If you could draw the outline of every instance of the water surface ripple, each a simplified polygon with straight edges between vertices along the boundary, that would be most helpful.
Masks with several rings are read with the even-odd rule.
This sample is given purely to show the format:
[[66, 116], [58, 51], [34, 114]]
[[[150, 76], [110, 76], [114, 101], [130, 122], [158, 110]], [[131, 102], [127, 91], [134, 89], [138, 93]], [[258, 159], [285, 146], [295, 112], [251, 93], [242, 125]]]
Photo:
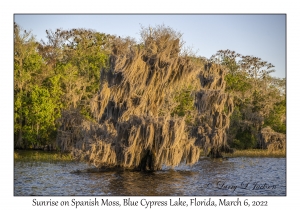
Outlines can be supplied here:
[[123, 171], [110, 171], [94, 173], [70, 173], [75, 170], [84, 170], [92, 167], [82, 163], [68, 163], [62, 162], [56, 163], [15, 161], [14, 166], [14, 196], [28, 196], [32, 195], [43, 196], [101, 196], [105, 195], [118, 196], [220, 196], [224, 195], [235, 196], [260, 196], [264, 195], [268, 196], [273, 195], [286, 196], [286, 158], [231, 158], [227, 160], [215, 160], [204, 158], [192, 166], [179, 166], [173, 169], [169, 169], [165, 168], [161, 171], [150, 173]]

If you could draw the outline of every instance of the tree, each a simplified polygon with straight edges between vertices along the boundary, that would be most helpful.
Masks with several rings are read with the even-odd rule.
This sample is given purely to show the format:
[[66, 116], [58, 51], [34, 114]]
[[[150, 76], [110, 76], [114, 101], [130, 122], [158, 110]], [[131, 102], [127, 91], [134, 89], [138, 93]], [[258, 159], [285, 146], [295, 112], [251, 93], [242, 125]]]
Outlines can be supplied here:
[[72, 108], [79, 108], [86, 117], [91, 117], [91, 113], [89, 107], [89, 101], [99, 89], [100, 73], [102, 68], [106, 68], [108, 64], [108, 54], [110, 53], [111, 43], [115, 36], [112, 36], [90, 30], [82, 29], [78, 29], [66, 30], [58, 29], [54, 32], [48, 29], [46, 32], [48, 41], [41, 44], [39, 49], [43, 54], [49, 65], [52, 64], [54, 66], [55, 74], [60, 76], [60, 81], [63, 92], [62, 101], [65, 109]]
[[274, 66], [273, 64], [266, 62], [268, 61], [264, 61], [260, 58], [251, 56], [242, 56], [241, 64], [240, 64], [242, 69], [247, 72], [250, 77], [254, 78], [255, 88], [256, 88], [258, 84], [258, 80], [261, 79], [265, 80], [269, 74], [275, 71], [276, 70], [272, 69]]
[[282, 99], [282, 95], [285, 91], [285, 83], [270, 76], [270, 73], [274, 72], [273, 65], [257, 57], [251, 56], [243, 56], [234, 51], [226, 50], [219, 50], [216, 54], [211, 57], [211, 61], [216, 62], [227, 67], [227, 73], [225, 78], [226, 82], [226, 91], [232, 95], [234, 99], [234, 111], [231, 119], [229, 133], [229, 138], [232, 146], [240, 149], [253, 148], [258, 146], [258, 142], [261, 130], [266, 125], [270, 125], [272, 122], [275, 127], [275, 121], [271, 119], [270, 114], [274, 117], [273, 110]]
[[31, 32], [23, 31], [16, 23], [14, 26], [14, 105], [14, 125], [15, 147], [21, 148], [34, 147], [50, 143], [55, 138], [56, 126], [56, 121], [60, 116], [60, 110], [62, 106], [61, 99], [62, 91], [60, 85], [60, 75], [55, 75], [52, 67], [42, 55], [46, 52], [41, 51], [40, 44], [36, 42]]
[[[65, 111], [61, 119], [61, 126], [59, 130], [58, 141], [62, 150], [70, 150], [76, 158], [86, 161], [98, 167], [119, 167], [127, 169], [148, 170], [160, 170], [163, 165], [175, 166], [181, 163], [192, 164], [200, 158], [200, 148], [204, 149], [209, 154], [215, 157], [220, 156], [220, 148], [226, 144], [227, 137], [224, 132], [228, 128], [229, 117], [232, 111], [232, 102], [225, 92], [224, 77], [224, 69], [219, 65], [207, 65], [205, 69], [195, 65], [188, 55], [181, 53], [181, 35], [167, 27], [159, 26], [153, 29], [141, 32], [143, 43], [139, 44], [130, 39], [115, 38], [109, 61], [109, 67], [101, 71], [100, 91], [94, 97], [90, 104], [94, 121], [85, 119], [78, 111], [70, 109]], [[193, 108], [195, 112], [195, 124], [186, 125], [186, 121], [192, 104], [197, 104]], [[190, 91], [187, 84], [197, 84], [199, 88], [190, 98]], [[226, 103], [228, 108], [227, 113], [224, 109]]]
[[26, 147], [26, 142], [23, 137], [24, 130], [24, 126], [27, 122], [26, 116], [28, 105], [27, 103], [28, 95], [31, 90], [33, 83], [37, 83], [41, 82], [42, 78], [37, 76], [41, 73], [41, 69], [44, 64], [43, 59], [37, 52], [37, 44], [34, 38], [30, 32], [24, 31], [14, 22], [14, 103], [14, 120], [15, 145], [18, 147]]
[[51, 137], [55, 139], [55, 132], [56, 128], [55, 121], [61, 114], [55, 110], [59, 108], [55, 100], [56, 99], [51, 97], [49, 90], [44, 87], [39, 87], [41, 86], [34, 85], [28, 95], [27, 100], [27, 105], [25, 113], [26, 120], [26, 124], [24, 126], [25, 133], [24, 134], [24, 138], [32, 145], [41, 145], [46, 144], [51, 142]]
[[286, 99], [284, 99], [281, 101], [276, 103], [270, 113], [266, 118], [265, 120], [264, 127], [269, 126], [275, 131], [281, 133], [286, 133]]
[[238, 66], [237, 61], [241, 56], [241, 54], [235, 52], [228, 49], [226, 50], [221, 50], [217, 51], [217, 53], [211, 56], [210, 60], [211, 62], [220, 64], [226, 66], [228, 69], [230, 74], [233, 75], [239, 70], [239, 64]]

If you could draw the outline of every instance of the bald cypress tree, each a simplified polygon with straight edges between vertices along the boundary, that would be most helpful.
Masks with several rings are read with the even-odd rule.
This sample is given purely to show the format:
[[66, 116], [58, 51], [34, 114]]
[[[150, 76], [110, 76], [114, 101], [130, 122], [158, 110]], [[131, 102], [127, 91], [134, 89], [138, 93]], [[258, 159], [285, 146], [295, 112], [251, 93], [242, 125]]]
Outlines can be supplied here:
[[[220, 156], [220, 148], [225, 145], [227, 140], [225, 132], [228, 127], [228, 120], [232, 110], [232, 104], [227, 94], [224, 93], [225, 84], [224, 77], [224, 72], [220, 66], [215, 65], [204, 68], [194, 63], [189, 55], [182, 53], [182, 46], [181, 35], [170, 28], [158, 25], [155, 29], [143, 29], [141, 33], [143, 42], [138, 44], [130, 39], [117, 38], [113, 42], [109, 68], [103, 69], [101, 73], [100, 92], [94, 96], [90, 103], [94, 121], [85, 120], [76, 110], [65, 111], [61, 120], [61, 126], [57, 140], [63, 150], [70, 150], [76, 158], [84, 160], [98, 167], [117, 167], [142, 170], [160, 170], [163, 165], [170, 166], [176, 166], [181, 163], [193, 164], [199, 160], [201, 148], [215, 157]], [[175, 111], [178, 107], [178, 92], [191, 84], [195, 84], [196, 91], [192, 95], [195, 106], [192, 125], [186, 125], [186, 115], [177, 115]]]

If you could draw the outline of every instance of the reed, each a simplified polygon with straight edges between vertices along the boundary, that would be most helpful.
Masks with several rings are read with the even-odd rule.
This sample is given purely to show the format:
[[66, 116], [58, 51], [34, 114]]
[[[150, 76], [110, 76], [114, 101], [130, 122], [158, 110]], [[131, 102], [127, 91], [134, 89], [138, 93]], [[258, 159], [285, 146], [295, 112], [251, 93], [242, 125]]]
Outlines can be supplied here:
[[36, 161], [47, 162], [66, 161], [73, 161], [72, 155], [69, 153], [50, 152], [37, 150], [15, 150], [14, 153], [14, 160], [17, 161]]
[[275, 150], [261, 149], [249, 149], [247, 150], [236, 150], [232, 153], [224, 153], [224, 156], [227, 157], [286, 157], [286, 151], [284, 150], [279, 150], [273, 151]]

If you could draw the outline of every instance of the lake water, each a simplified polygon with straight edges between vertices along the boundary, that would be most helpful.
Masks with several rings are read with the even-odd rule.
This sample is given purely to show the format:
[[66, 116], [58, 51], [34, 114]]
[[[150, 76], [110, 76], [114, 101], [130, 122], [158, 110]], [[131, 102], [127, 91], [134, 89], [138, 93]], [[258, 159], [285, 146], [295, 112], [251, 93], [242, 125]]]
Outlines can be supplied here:
[[241, 157], [239, 158], [230, 158], [227, 160], [214, 160], [206, 158], [202, 158], [199, 162], [192, 166], [179, 166], [173, 169], [169, 169], [165, 168], [161, 171], [149, 173], [142, 172], [120, 171], [111, 171], [92, 173], [71, 173], [77, 170], [84, 170], [92, 167], [83, 163], [67, 162], [50, 163], [44, 162], [33, 162], [15, 161], [14, 166], [14, 196], [21, 196], [39, 195], [52, 196], [101, 196], [105, 195], [116, 196], [222, 196], [226, 195], [235, 196], [269, 196], [271, 195], [286, 196], [286, 158], [251, 158]]

